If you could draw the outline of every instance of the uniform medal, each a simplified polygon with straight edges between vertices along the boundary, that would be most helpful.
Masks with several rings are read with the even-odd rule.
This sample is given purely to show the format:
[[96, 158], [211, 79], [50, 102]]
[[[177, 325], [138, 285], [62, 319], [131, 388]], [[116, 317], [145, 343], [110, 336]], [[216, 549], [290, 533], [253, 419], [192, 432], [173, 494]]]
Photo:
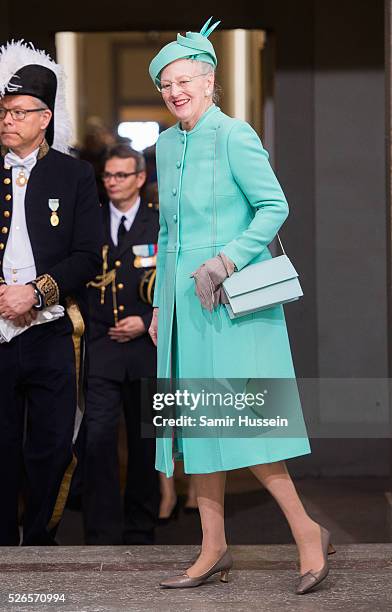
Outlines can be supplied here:
[[151, 267], [155, 267], [156, 265], [156, 256], [147, 257], [137, 256], [134, 259], [134, 267], [138, 268]]
[[148, 257], [155, 255], [157, 252], [157, 244], [144, 244], [140, 245], [135, 245], [131, 248], [135, 256]]
[[16, 178], [16, 184], [21, 187], [23, 187], [27, 184], [28, 180], [28, 179], [25, 173], [25, 169], [21, 167]]
[[59, 200], [57, 199], [49, 199], [48, 205], [51, 211], [52, 211], [50, 219], [50, 222], [53, 227], [55, 227], [59, 225], [59, 215], [58, 217], [57, 211], [59, 207]]
[[135, 268], [155, 267], [156, 265], [157, 244], [152, 243], [154, 244], [134, 245], [132, 248], [133, 253], [135, 256], [133, 264]]

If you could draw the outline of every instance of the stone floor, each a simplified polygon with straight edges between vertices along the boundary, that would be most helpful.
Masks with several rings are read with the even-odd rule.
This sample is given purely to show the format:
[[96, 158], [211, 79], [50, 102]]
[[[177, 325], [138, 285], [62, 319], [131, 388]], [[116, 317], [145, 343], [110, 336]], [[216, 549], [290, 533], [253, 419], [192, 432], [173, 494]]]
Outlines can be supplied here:
[[[315, 592], [300, 596], [294, 593], [298, 573], [295, 546], [289, 545], [231, 546], [235, 564], [228, 584], [223, 584], [214, 576], [206, 584], [194, 589], [170, 590], [160, 588], [157, 583], [162, 577], [183, 571], [197, 550], [197, 546], [111, 547], [91, 547], [3, 548], [0, 563], [0, 610], [23, 612], [35, 610], [42, 612], [61, 610], [65, 612], [103, 612], [120, 610], [135, 611], [179, 612], [198, 611], [202, 612], [223, 611], [248, 612], [252, 611], [285, 612], [332, 612], [336, 610], [346, 612], [384, 612], [392, 610], [392, 544], [353, 544], [337, 546], [337, 553], [330, 558], [330, 574]], [[25, 603], [7, 604], [9, 593], [65, 594], [65, 604]]]

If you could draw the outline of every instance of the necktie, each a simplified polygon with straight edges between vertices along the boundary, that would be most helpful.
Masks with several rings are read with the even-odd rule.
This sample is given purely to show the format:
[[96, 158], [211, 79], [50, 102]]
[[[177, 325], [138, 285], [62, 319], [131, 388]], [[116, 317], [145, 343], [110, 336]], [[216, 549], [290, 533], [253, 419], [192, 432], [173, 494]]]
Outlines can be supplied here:
[[127, 233], [127, 231], [125, 225], [126, 217], [122, 216], [119, 226], [117, 236], [117, 246], [120, 247]]

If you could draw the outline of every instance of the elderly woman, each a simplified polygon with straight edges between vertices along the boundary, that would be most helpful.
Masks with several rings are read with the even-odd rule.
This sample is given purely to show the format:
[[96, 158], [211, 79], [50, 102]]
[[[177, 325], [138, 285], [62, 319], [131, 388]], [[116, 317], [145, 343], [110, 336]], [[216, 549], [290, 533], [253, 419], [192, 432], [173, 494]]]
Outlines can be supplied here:
[[[157, 163], [160, 206], [160, 226], [153, 320], [149, 332], [158, 349], [158, 378], [204, 379], [253, 378], [295, 378], [283, 307], [279, 305], [235, 319], [229, 319], [221, 283], [235, 271], [239, 271], [249, 264], [271, 258], [268, 246], [288, 215], [288, 206], [282, 189], [268, 161], [268, 155], [255, 131], [247, 123], [227, 116], [214, 103], [214, 81], [217, 58], [208, 36], [218, 24], [209, 27], [210, 19], [199, 33], [189, 32], [162, 48], [150, 65], [150, 76], [158, 88], [168, 109], [177, 120], [177, 124], [160, 134], [157, 146]], [[183, 459], [185, 472], [194, 475], [203, 534], [201, 553], [184, 574], [162, 580], [161, 586], [173, 588], [197, 586], [219, 571], [225, 582], [233, 561], [226, 544], [224, 521], [225, 471], [247, 466], [275, 499], [286, 516], [298, 548], [301, 574], [296, 592], [300, 594], [307, 592], [324, 579], [328, 572], [327, 552], [333, 552], [329, 531], [310, 518], [303, 507], [283, 460], [311, 453], [305, 427], [301, 437], [281, 437], [259, 436], [246, 438], [173, 436], [157, 438], [156, 469], [172, 477], [174, 459]], [[288, 413], [299, 421], [303, 417], [297, 392], [290, 402]]]

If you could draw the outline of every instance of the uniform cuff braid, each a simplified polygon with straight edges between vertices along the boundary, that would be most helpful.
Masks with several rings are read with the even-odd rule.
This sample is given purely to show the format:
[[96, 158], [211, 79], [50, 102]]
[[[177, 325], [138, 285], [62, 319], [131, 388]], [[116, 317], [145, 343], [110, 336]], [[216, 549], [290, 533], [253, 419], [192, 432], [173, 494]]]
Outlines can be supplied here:
[[34, 281], [37, 288], [43, 297], [45, 307], [53, 306], [59, 303], [59, 289], [57, 283], [49, 274], [45, 274], [38, 277]]

